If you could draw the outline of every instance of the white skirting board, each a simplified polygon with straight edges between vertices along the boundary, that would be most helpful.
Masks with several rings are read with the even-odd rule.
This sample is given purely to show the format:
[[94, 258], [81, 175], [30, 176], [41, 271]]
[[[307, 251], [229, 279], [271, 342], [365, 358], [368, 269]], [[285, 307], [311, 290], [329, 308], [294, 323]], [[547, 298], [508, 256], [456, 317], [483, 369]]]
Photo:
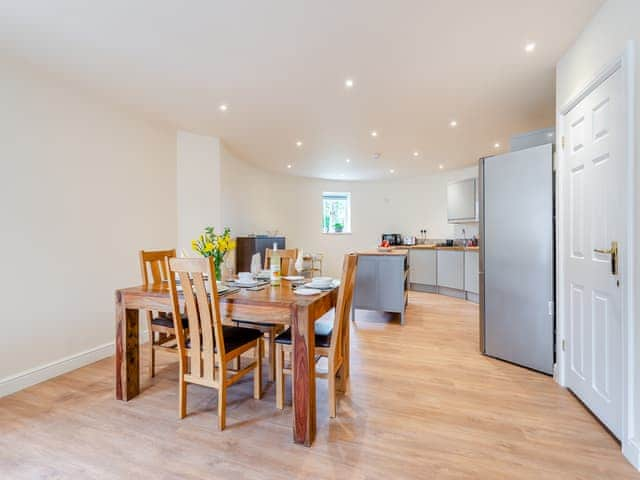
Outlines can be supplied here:
[[624, 444], [622, 450], [625, 457], [636, 469], [640, 470], [640, 442], [633, 439]]
[[30, 369], [20, 373], [0, 380], [0, 397], [5, 396], [44, 381], [95, 362], [108, 357], [114, 355], [114, 342], [110, 342], [93, 348], [61, 359], [41, 366]]
[[[63, 374], [82, 367], [111, 356], [115, 355], [114, 342], [110, 342], [90, 349], [61, 359], [38, 367], [33, 368], [9, 377], [0, 380], [0, 398]], [[140, 344], [147, 342], [148, 330], [139, 331]]]

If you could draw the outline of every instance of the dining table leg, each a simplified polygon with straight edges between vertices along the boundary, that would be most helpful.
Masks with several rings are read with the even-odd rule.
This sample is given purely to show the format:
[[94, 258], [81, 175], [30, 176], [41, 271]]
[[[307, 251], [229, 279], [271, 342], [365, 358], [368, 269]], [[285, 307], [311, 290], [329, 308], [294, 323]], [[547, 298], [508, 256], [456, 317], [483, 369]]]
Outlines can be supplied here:
[[310, 318], [309, 307], [294, 305], [292, 309], [293, 370], [293, 411], [294, 415], [293, 430], [294, 442], [310, 447], [314, 440], [316, 431], [315, 354], [314, 318]]
[[127, 401], [133, 398], [139, 394], [140, 388], [139, 355], [139, 311], [136, 309], [128, 309], [124, 303], [120, 292], [116, 292], [116, 327], [115, 362], [116, 388], [116, 399]]

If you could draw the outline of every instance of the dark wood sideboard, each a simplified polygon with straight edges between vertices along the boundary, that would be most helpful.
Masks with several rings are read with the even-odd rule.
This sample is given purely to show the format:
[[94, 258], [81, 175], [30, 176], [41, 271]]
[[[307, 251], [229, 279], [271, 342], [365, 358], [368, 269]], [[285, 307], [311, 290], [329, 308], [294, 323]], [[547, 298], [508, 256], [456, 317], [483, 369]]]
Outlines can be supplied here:
[[262, 265], [264, 265], [265, 251], [268, 248], [272, 248], [276, 242], [278, 249], [286, 249], [286, 241], [285, 237], [274, 237], [257, 235], [259, 236], [236, 237], [236, 272], [246, 272], [250, 271], [251, 265], [251, 258], [256, 253], [260, 253]]

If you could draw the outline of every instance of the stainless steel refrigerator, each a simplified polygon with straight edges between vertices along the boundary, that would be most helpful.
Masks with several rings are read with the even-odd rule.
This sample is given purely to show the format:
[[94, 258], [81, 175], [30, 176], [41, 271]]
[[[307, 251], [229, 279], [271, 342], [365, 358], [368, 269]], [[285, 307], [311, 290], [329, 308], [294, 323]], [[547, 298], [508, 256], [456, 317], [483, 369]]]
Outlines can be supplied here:
[[480, 348], [484, 354], [548, 374], [553, 374], [554, 356], [554, 220], [553, 153], [552, 143], [527, 149], [481, 159], [479, 169], [480, 245]]

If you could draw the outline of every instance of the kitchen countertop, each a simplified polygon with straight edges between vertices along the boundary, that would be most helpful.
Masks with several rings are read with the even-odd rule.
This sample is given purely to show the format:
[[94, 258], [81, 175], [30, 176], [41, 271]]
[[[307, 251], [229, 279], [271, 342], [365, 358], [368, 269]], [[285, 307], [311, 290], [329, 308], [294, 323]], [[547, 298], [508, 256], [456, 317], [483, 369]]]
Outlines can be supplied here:
[[401, 246], [393, 247], [395, 249], [407, 250], [410, 249], [416, 249], [439, 250], [466, 251], [478, 251], [480, 247], [476, 246], [470, 246], [466, 247], [462, 246], [453, 246], [449, 247], [447, 246], [425, 245], [405, 245]]
[[396, 247], [389, 251], [379, 251], [376, 249], [369, 250], [365, 250], [357, 252], [358, 255], [363, 255], [396, 256], [404, 256], [408, 255], [408, 249], [403, 247]]

